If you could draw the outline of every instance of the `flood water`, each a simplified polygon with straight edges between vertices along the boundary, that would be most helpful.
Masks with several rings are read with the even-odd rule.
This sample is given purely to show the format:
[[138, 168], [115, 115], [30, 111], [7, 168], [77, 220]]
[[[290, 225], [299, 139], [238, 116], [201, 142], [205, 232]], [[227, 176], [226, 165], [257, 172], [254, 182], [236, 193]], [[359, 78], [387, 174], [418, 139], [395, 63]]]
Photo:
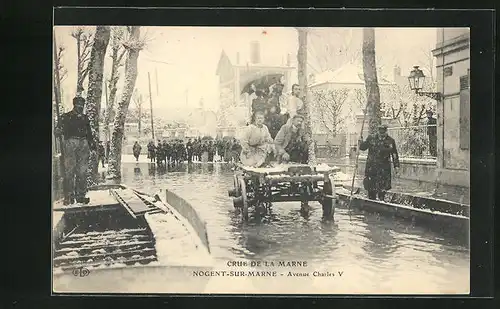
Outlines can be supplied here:
[[445, 293], [450, 294], [469, 293], [469, 251], [467, 247], [453, 239], [443, 237], [423, 227], [415, 227], [409, 223], [375, 214], [357, 213], [353, 211], [348, 215], [346, 209], [336, 209], [335, 222], [326, 223], [321, 221], [321, 208], [319, 204], [311, 204], [313, 209], [307, 219], [301, 217], [299, 203], [273, 203], [272, 213], [260, 219], [251, 217], [249, 223], [243, 223], [239, 214], [235, 211], [227, 192], [232, 186], [233, 173], [227, 164], [186, 164], [164, 171], [149, 163], [122, 163], [122, 183], [149, 193], [157, 193], [166, 188], [176, 193], [192, 204], [207, 223], [208, 235], [213, 256], [222, 263], [234, 260], [272, 261], [277, 260], [307, 261], [313, 268], [343, 272], [342, 278], [337, 281], [338, 290], [347, 293], [351, 292], [384, 294], [399, 293]]

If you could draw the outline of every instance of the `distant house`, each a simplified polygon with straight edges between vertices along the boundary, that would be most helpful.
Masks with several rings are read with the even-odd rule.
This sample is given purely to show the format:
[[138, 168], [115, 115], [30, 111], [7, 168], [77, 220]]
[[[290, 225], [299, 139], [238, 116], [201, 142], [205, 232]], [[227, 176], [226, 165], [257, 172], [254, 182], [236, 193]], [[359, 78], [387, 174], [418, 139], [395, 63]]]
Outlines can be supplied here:
[[197, 137], [210, 136], [215, 137], [217, 128], [217, 117], [216, 112], [205, 109], [203, 98], [200, 102], [198, 107], [192, 110], [189, 114], [187, 122], [189, 128], [185, 135], [188, 137]]
[[[317, 139], [328, 141], [328, 143], [343, 148], [340, 152], [349, 151], [350, 146], [356, 145], [357, 136], [361, 128], [361, 124], [363, 117], [363, 110], [366, 103], [366, 99], [360, 95], [366, 93], [362, 64], [354, 63], [348, 63], [335, 70], [329, 70], [309, 77], [309, 84], [308, 99], [311, 103], [311, 118], [313, 133], [317, 135]], [[320, 136], [330, 134], [329, 129], [325, 126], [324, 122], [329, 120], [323, 117], [328, 117], [319, 105], [314, 99], [313, 92], [323, 90], [346, 90], [348, 94], [341, 109], [340, 118], [345, 119], [344, 124], [340, 129], [342, 136], [332, 137], [334, 136], [324, 137]], [[395, 82], [382, 77], [378, 77], [381, 99], [381, 103], [386, 102], [390, 99], [390, 91], [396, 86]]]

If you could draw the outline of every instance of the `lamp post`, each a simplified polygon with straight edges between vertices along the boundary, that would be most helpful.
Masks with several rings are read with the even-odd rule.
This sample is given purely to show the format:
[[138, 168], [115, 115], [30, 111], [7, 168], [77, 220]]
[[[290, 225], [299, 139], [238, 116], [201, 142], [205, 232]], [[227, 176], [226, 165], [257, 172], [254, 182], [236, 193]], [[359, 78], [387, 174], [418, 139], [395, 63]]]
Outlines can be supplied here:
[[415, 93], [421, 96], [426, 96], [435, 100], [439, 101], [443, 98], [442, 93], [438, 92], [422, 92], [423, 87], [425, 79], [425, 76], [422, 70], [419, 69], [419, 66], [414, 66], [414, 68], [410, 73], [408, 77], [409, 82], [410, 86], [410, 89], [415, 91]]

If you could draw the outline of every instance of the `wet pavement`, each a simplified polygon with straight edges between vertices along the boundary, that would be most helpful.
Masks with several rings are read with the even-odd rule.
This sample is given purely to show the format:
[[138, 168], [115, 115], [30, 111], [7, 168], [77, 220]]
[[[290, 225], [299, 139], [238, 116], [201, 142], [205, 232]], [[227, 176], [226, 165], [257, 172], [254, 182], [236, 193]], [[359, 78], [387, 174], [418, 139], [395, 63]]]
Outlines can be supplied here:
[[[337, 209], [334, 223], [321, 222], [321, 209], [319, 204], [310, 204], [314, 208], [307, 219], [301, 216], [299, 203], [275, 203], [270, 214], [262, 218], [251, 217], [249, 223], [243, 223], [226, 192], [232, 187], [232, 172], [227, 164], [183, 164], [166, 171], [142, 160], [136, 163], [125, 160], [122, 164], [122, 183], [149, 193], [158, 193], [160, 189], [168, 189], [178, 194], [193, 205], [207, 224], [212, 253], [221, 265], [231, 261], [307, 261], [309, 270], [319, 269], [344, 272], [341, 278], [337, 274], [334, 286], [328, 288], [333, 293], [432, 293], [464, 294], [469, 292], [469, 252], [466, 246], [451, 238], [445, 238], [424, 228], [374, 214], [352, 212], [350, 217], [345, 209]], [[280, 284], [267, 280], [275, 288]], [[304, 285], [305, 281], [299, 281], [299, 285]]]

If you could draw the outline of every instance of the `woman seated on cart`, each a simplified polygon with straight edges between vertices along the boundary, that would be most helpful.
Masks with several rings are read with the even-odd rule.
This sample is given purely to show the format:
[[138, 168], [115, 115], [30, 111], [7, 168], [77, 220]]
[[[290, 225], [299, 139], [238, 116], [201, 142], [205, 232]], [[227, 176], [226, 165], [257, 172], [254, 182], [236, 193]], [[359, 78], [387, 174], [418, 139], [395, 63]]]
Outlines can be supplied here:
[[283, 125], [277, 134], [274, 142], [275, 144], [276, 155], [279, 163], [287, 162], [291, 162], [304, 164], [308, 164], [308, 151], [310, 140], [304, 131], [303, 125], [304, 117], [299, 114], [295, 114], [287, 123]]
[[253, 122], [245, 128], [245, 130], [240, 140], [240, 143], [242, 148], [240, 158], [242, 164], [246, 166], [257, 167], [267, 166], [270, 160], [270, 156], [274, 151], [274, 147], [273, 140], [267, 127], [264, 123], [265, 119], [265, 112], [261, 110], [256, 110], [252, 118]]

